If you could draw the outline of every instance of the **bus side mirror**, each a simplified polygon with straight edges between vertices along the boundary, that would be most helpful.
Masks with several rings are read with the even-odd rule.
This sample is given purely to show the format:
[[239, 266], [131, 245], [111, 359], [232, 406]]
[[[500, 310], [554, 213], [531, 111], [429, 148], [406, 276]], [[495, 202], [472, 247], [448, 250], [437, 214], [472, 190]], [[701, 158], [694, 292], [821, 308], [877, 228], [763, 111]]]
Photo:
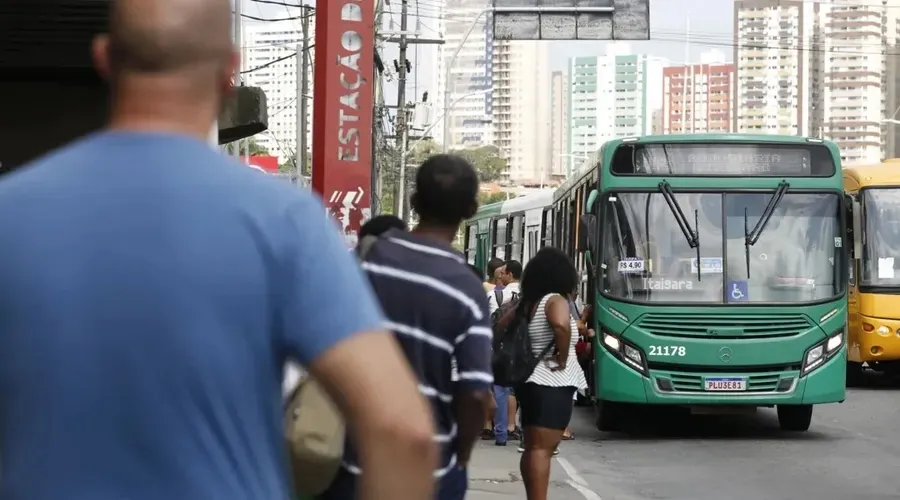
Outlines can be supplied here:
[[857, 199], [853, 199], [851, 207], [852, 206], [852, 246], [854, 258], [860, 258], [862, 254], [862, 243], [861, 238], [862, 234], [861, 205]]

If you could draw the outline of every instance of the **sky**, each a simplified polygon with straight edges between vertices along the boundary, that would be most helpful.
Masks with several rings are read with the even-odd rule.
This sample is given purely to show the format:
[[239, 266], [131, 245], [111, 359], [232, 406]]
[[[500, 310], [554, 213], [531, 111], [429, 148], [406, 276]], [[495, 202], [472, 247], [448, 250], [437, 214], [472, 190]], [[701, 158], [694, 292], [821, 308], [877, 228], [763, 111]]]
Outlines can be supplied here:
[[[727, 61], [733, 59], [733, 0], [650, 0], [651, 41], [628, 42], [633, 52], [666, 59], [675, 64], [699, 61], [701, 54], [714, 50], [722, 52]], [[549, 47], [550, 70], [564, 70], [570, 57], [605, 54], [609, 42], [585, 41], [548, 41]], [[439, 39], [440, 35], [434, 28], [442, 0], [409, 0], [410, 30], [418, 29], [422, 37]], [[270, 19], [279, 19], [301, 15], [301, 9], [252, 0], [243, 0], [243, 14]], [[418, 65], [412, 55], [414, 72], [410, 77], [409, 94], [419, 96], [426, 90], [424, 82], [428, 81], [429, 64]], [[399, 30], [400, 0], [389, 0], [389, 10], [385, 16], [389, 24], [392, 19], [395, 24], [394, 30]], [[387, 44], [384, 60], [389, 61], [397, 58], [397, 44]], [[276, 3], [316, 5], [314, 0], [267, 0]], [[390, 96], [396, 95], [396, 83], [388, 82], [385, 86], [385, 94]], [[394, 104], [389, 97], [389, 103]]]
[[[686, 40], [690, 41], [690, 61], [698, 61], [700, 53], [713, 49], [723, 51], [730, 60], [732, 50], [733, 0], [650, 0], [651, 22], [651, 40], [646, 42], [630, 42], [634, 51], [681, 62], [685, 59]], [[583, 55], [600, 55], [605, 53], [607, 42], [576, 41], [565, 42], [554, 41], [548, 42], [553, 69], [565, 68], [567, 58]], [[437, 37], [438, 33], [428, 27], [435, 17], [440, 0], [409, 0], [410, 13], [420, 12], [421, 20], [417, 23], [415, 16], [410, 19], [410, 26], [421, 26], [422, 37]], [[278, 5], [265, 4], [250, 0], [243, 0], [244, 14], [267, 18], [282, 18], [301, 14], [300, 10]], [[399, 0], [392, 0], [389, 9], [395, 13], [391, 16], [399, 19]], [[302, 3], [315, 5], [315, 1], [303, 0], [284, 0], [284, 3], [298, 5]]]

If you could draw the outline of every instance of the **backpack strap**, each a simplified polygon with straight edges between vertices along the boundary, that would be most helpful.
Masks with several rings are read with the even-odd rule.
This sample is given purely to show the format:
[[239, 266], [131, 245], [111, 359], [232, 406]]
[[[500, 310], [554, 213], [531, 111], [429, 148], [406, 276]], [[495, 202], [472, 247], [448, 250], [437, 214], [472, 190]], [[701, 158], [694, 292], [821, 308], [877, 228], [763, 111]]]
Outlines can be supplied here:
[[498, 308], [503, 305], [503, 290], [497, 290], [495, 287], [494, 292], [495, 300]]

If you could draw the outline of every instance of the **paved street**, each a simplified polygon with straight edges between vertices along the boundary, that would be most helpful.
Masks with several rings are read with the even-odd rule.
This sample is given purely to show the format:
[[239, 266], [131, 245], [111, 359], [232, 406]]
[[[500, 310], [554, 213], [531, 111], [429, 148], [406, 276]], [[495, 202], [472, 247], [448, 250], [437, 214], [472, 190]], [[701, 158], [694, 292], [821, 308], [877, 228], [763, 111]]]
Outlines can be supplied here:
[[[811, 431], [797, 435], [779, 431], [774, 409], [764, 409], [753, 415], [737, 416], [705, 415], [686, 417], [675, 416], [667, 422], [649, 422], [647, 416], [637, 416], [629, 434], [599, 433], [593, 426], [591, 410], [578, 408], [573, 424], [577, 440], [564, 443], [559, 459], [554, 465], [550, 500], [808, 500], [897, 500], [900, 496], [900, 382], [891, 382], [873, 375], [864, 388], [850, 390], [846, 403], [816, 407]], [[518, 472], [518, 454], [515, 447], [499, 448], [483, 441], [472, 469], [472, 492], [467, 498], [474, 500], [501, 500], [505, 498], [525, 498]]]

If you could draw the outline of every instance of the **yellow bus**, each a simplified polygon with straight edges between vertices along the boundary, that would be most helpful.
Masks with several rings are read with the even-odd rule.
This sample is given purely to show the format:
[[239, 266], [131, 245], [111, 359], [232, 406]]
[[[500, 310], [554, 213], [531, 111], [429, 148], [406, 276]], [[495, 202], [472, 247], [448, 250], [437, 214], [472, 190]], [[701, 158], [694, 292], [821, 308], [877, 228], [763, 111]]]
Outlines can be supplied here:
[[879, 165], [844, 168], [843, 173], [845, 191], [853, 202], [847, 204], [851, 209], [852, 225], [849, 233], [853, 263], [850, 269], [848, 320], [848, 357], [847, 378], [848, 386], [858, 383], [865, 365], [874, 370], [900, 373], [900, 159], [890, 159]]

